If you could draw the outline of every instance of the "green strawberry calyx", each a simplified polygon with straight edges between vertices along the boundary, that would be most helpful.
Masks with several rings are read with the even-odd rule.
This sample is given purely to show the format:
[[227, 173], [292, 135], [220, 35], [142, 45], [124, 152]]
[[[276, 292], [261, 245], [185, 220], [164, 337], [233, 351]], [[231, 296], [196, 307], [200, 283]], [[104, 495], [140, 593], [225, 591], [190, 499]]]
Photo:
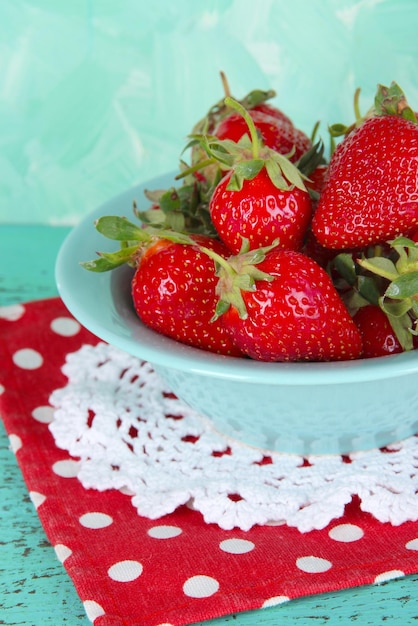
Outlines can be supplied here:
[[374, 275], [383, 279], [383, 292], [378, 298], [378, 304], [387, 316], [392, 327], [404, 351], [413, 349], [413, 335], [418, 335], [417, 325], [418, 321], [418, 247], [414, 241], [405, 237], [401, 236], [389, 242], [395, 254], [391, 256], [377, 256], [369, 258], [358, 258], [357, 263], [370, 275]]
[[331, 139], [332, 152], [335, 148], [335, 138], [348, 135], [354, 129], [362, 125], [364, 121], [372, 117], [388, 115], [401, 117], [414, 123], [417, 123], [417, 118], [415, 113], [409, 105], [404, 92], [396, 82], [392, 81], [389, 86], [378, 84], [376, 93], [374, 99], [374, 103], [363, 116], [360, 111], [359, 100], [361, 89], [357, 88], [354, 95], [354, 104], [355, 122], [348, 126], [341, 123], [332, 124], [328, 128]]
[[[203, 134], [194, 134], [185, 149], [199, 144], [207, 157], [196, 163], [182, 174], [185, 175], [216, 163], [223, 173], [230, 171], [230, 179], [226, 189], [236, 191], [242, 189], [245, 180], [253, 180], [265, 166], [272, 183], [280, 190], [290, 190], [296, 187], [302, 190], [307, 191], [304, 181], [308, 178], [289, 159], [292, 153], [285, 155], [265, 146], [247, 109], [239, 102], [230, 97], [225, 97], [225, 105], [243, 115], [248, 127], [248, 132], [237, 142], [230, 140], [221, 140], [214, 136]], [[311, 153], [313, 159], [315, 152], [321, 149], [320, 141]], [[308, 171], [307, 162], [305, 157], [305, 171]], [[315, 167], [316, 161], [312, 165], [311, 172]]]
[[382, 85], [378, 85], [378, 88], [374, 103], [374, 107], [371, 112], [371, 114], [378, 115], [394, 115], [408, 120], [417, 123], [416, 115], [408, 103], [405, 95], [403, 91], [396, 82], [392, 81], [389, 87]]
[[246, 319], [248, 314], [242, 292], [256, 292], [256, 281], [272, 281], [274, 277], [256, 267], [265, 259], [267, 252], [278, 245], [278, 240], [274, 241], [271, 245], [251, 250], [249, 248], [249, 241], [243, 237], [242, 249], [237, 255], [225, 259], [212, 250], [203, 246], [199, 246], [200, 250], [207, 254], [215, 262], [215, 271], [218, 281], [216, 289], [218, 300], [213, 318], [213, 322], [228, 311], [231, 306], [236, 309], [241, 319]]
[[196, 245], [194, 239], [188, 234], [168, 229], [156, 228], [151, 226], [145, 227], [135, 224], [123, 216], [101, 216], [95, 223], [96, 230], [108, 239], [120, 242], [120, 249], [114, 252], [97, 252], [98, 258], [80, 263], [84, 269], [94, 272], [104, 272], [112, 270], [125, 264], [136, 267], [145, 250], [158, 240], [164, 239], [176, 243], [188, 245]]
[[[134, 215], [144, 223], [151, 226], [198, 234], [203, 234], [216, 237], [216, 232], [210, 217], [209, 208], [209, 203], [214, 187], [220, 180], [216, 179], [210, 183], [205, 178], [200, 179], [190, 173], [183, 177], [183, 184], [165, 189], [145, 190], [144, 194], [151, 203], [151, 207], [145, 210], [139, 210], [135, 201], [133, 207]], [[180, 172], [184, 171], [187, 167], [186, 163], [180, 162]]]

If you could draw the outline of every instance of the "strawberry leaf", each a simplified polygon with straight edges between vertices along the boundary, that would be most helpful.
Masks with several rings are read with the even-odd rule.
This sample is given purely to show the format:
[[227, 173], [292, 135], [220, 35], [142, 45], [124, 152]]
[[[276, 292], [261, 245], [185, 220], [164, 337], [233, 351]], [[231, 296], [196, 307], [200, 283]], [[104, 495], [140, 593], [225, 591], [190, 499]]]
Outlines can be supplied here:
[[346, 135], [349, 129], [349, 127], [341, 123], [334, 123], [336, 124], [329, 125], [328, 129], [331, 137], [334, 138]]
[[385, 296], [394, 299], [400, 299], [411, 298], [418, 295], [418, 271], [402, 274], [390, 283], [385, 292]]
[[405, 313], [398, 316], [394, 316], [389, 314], [387, 316], [390, 324], [403, 350], [406, 351], [412, 350], [414, 348], [413, 341], [413, 335], [411, 331], [412, 327], [412, 321], [408, 314]]
[[376, 305], [379, 303], [380, 292], [376, 283], [375, 279], [369, 276], [363, 276], [359, 275], [358, 278], [357, 287], [359, 295], [365, 299], [369, 303]]
[[135, 255], [138, 251], [138, 245], [124, 247], [117, 252], [109, 253], [99, 252], [99, 258], [90, 261], [79, 263], [83, 268], [90, 271], [99, 273], [112, 270], [124, 264], [133, 262]]
[[248, 94], [240, 101], [243, 106], [247, 109], [251, 109], [258, 105], [263, 103], [272, 98], [276, 96], [276, 92], [273, 90], [264, 91], [264, 90], [255, 89]]
[[163, 212], [159, 209], [151, 209], [143, 211], [137, 211], [137, 215], [144, 223], [156, 226], [158, 227], [160, 225], [162, 226], [166, 224], [166, 217]]
[[402, 247], [410, 249], [416, 249], [417, 247], [416, 243], [412, 240], [408, 238], [403, 236], [400, 236], [390, 242], [392, 246], [396, 248], [401, 247]]
[[396, 318], [401, 317], [407, 313], [410, 309], [410, 304], [407, 300], [403, 300], [395, 301], [391, 300], [387, 301], [385, 295], [379, 299], [379, 304], [383, 311], [389, 316]]
[[289, 184], [296, 187], [304, 191], [306, 191], [305, 185], [303, 181], [303, 177], [301, 173], [297, 167], [291, 162], [287, 156], [271, 151], [270, 157], [279, 167], [283, 176], [285, 177], [288, 183], [285, 188], [289, 188]]
[[279, 189], [289, 189], [289, 184], [284, 177], [282, 173], [282, 169], [280, 168], [279, 164], [276, 160], [270, 159], [265, 160], [265, 166], [268, 173], [270, 179], [275, 186]]
[[326, 163], [324, 156], [324, 143], [320, 140], [312, 146], [308, 151], [304, 153], [296, 164], [297, 168], [305, 177], [309, 177], [310, 174], [316, 170], [318, 166]]
[[378, 85], [378, 89], [375, 98], [374, 108], [377, 115], [396, 115], [415, 123], [417, 122], [416, 115], [409, 105], [407, 101], [404, 93], [396, 82], [392, 82], [389, 87], [382, 85]]
[[235, 185], [237, 180], [239, 185], [238, 189], [241, 189], [244, 180], [251, 180], [256, 177], [263, 168], [264, 167], [264, 163], [263, 159], [253, 159], [250, 161], [242, 161], [236, 164], [234, 168], [230, 183], [228, 184], [227, 189], [232, 191], [236, 191], [237, 189]]
[[333, 260], [333, 264], [336, 270], [347, 283], [351, 286], [355, 285], [357, 281], [357, 276], [355, 264], [351, 254], [347, 253], [339, 253]]
[[401, 274], [413, 271], [418, 270], [418, 247], [415, 242], [405, 237], [399, 237], [391, 242], [390, 242], [393, 248], [395, 249], [399, 256], [396, 265], [397, 271]]
[[139, 226], [134, 224], [124, 217], [114, 216], [104, 216], [95, 221], [96, 230], [106, 237], [113, 240], [124, 241], [147, 241], [149, 238], [145, 231]]

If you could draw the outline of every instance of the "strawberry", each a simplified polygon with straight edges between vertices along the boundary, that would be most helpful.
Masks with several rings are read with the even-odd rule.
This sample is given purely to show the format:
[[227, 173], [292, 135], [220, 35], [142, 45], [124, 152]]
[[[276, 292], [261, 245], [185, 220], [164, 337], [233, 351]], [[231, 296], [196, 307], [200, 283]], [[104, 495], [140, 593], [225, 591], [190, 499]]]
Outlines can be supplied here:
[[306, 187], [316, 193], [319, 197], [323, 190], [327, 176], [328, 170], [328, 164], [320, 164], [309, 174], [309, 178], [306, 182]]
[[213, 262], [198, 246], [205, 246], [223, 256], [228, 256], [229, 252], [222, 243], [208, 237], [192, 236], [199, 245], [187, 245], [164, 240], [159, 240], [146, 250], [139, 263], [132, 281], [132, 296], [135, 309], [143, 323], [158, 332], [186, 344], [213, 352], [238, 356], [240, 352], [232, 343], [220, 320], [211, 321], [215, 312], [216, 302], [215, 288], [217, 281]]
[[308, 228], [303, 246], [301, 250], [307, 256], [311, 258], [316, 261], [319, 265], [326, 270], [329, 264], [340, 251], [341, 250], [334, 250], [323, 246], [318, 242], [310, 228]]
[[[274, 91], [268, 91], [254, 90], [239, 102], [250, 114], [266, 145], [282, 154], [288, 154], [294, 150], [291, 160], [295, 162], [307, 151], [312, 147], [312, 142], [304, 132], [295, 127], [291, 119], [280, 109], [268, 102], [269, 99], [276, 95]], [[213, 107], [206, 119], [205, 127], [205, 133], [212, 133], [220, 139], [228, 139], [238, 142], [244, 134], [248, 132], [247, 126], [241, 115], [228, 107], [227, 100], [231, 95], [228, 83], [225, 74], [221, 72], [221, 76], [225, 93], [225, 100]], [[202, 122], [198, 128], [202, 129]]]
[[226, 261], [218, 260], [219, 283], [217, 289], [219, 296], [217, 311], [234, 342], [244, 354], [254, 359], [265, 361], [321, 361], [355, 359], [361, 356], [362, 344], [359, 332], [333, 285], [329, 276], [316, 262], [297, 251], [281, 250], [274, 246], [242, 253]]
[[[305, 134], [294, 126], [290, 118], [278, 108], [266, 101], [270, 99], [276, 95], [274, 91], [253, 90], [237, 102], [250, 113], [253, 117], [266, 145], [284, 154], [292, 153], [291, 160], [296, 162], [304, 153], [312, 147], [312, 142]], [[225, 94], [224, 99], [212, 106], [206, 116], [200, 120], [194, 127], [191, 135], [192, 141], [186, 146], [192, 148], [191, 155], [192, 167], [200, 163], [204, 157], [204, 150], [197, 139], [203, 134], [207, 136], [214, 136], [221, 140], [229, 139], [237, 143], [242, 136], [248, 132], [248, 127], [236, 110], [227, 103], [232, 100], [228, 82], [225, 74], [220, 72]], [[208, 163], [200, 171], [209, 184], [219, 177], [219, 163]]]
[[[278, 238], [281, 248], [297, 249], [301, 247], [305, 233], [311, 217], [312, 207], [311, 197], [305, 187], [301, 173], [286, 157], [265, 146], [260, 140], [251, 115], [237, 103], [229, 101], [232, 106], [236, 106], [248, 130], [251, 139], [246, 135], [238, 144], [230, 141], [215, 142], [215, 149], [212, 153], [219, 156], [230, 168], [230, 172], [224, 176], [216, 186], [209, 201], [209, 210], [212, 222], [220, 238], [232, 252], [239, 253], [244, 238], [249, 240], [251, 249], [270, 244]], [[207, 150], [211, 153], [210, 143]]]
[[[225, 103], [225, 99], [232, 96], [228, 81], [225, 73], [221, 70], [220, 75], [223, 88], [224, 94], [221, 100], [212, 105], [206, 115], [195, 124], [192, 131], [192, 135], [198, 133], [212, 134], [219, 122], [235, 111]], [[276, 107], [266, 102], [277, 94], [274, 90], [266, 90], [255, 89], [246, 94], [239, 102], [245, 109], [256, 109], [263, 110], [273, 117], [292, 123], [289, 118]]]
[[281, 123], [290, 127], [293, 127], [294, 125], [291, 119], [280, 109], [268, 102], [264, 101], [254, 105], [251, 110], [260, 112], [264, 114], [274, 118], [280, 121]]
[[111, 253], [99, 253], [99, 258], [82, 264], [88, 270], [98, 272], [111, 270], [125, 263], [134, 267], [135, 271], [131, 285], [132, 297], [135, 310], [144, 324], [156, 331], [188, 345], [225, 355], [240, 356], [241, 352], [235, 346], [220, 320], [212, 321], [217, 303], [215, 265], [205, 250], [221, 258], [229, 256], [229, 251], [222, 242], [204, 235], [185, 235], [171, 231], [136, 226], [125, 218], [114, 216], [104, 216], [96, 222], [96, 229], [107, 237], [121, 242], [121, 250]]
[[255, 177], [244, 181], [241, 189], [231, 189], [230, 185], [233, 172], [224, 177], [214, 190], [209, 206], [212, 221], [220, 237], [228, 246], [232, 252], [238, 253], [241, 248], [243, 237], [249, 240], [252, 248], [270, 244], [277, 238], [282, 248], [298, 249], [302, 246], [303, 238], [311, 217], [311, 200], [307, 191], [297, 187], [292, 188], [287, 186], [280, 190], [272, 181], [265, 166]]
[[406, 234], [418, 225], [418, 127], [414, 113], [406, 104], [404, 96], [397, 85], [393, 83], [390, 88], [380, 87], [377, 95], [374, 113], [347, 134], [335, 150], [330, 160], [326, 183], [323, 188], [312, 223], [312, 230], [317, 239], [323, 246], [331, 248], [353, 248], [386, 241], [400, 234]]
[[379, 306], [372, 305], [368, 305], [360, 308], [354, 316], [353, 320], [360, 332], [362, 338], [363, 348], [362, 358], [366, 358], [379, 357], [402, 352], [403, 349], [390, 323], [388, 318]]
[[[256, 109], [250, 109], [248, 112], [252, 119], [255, 126], [259, 132], [265, 145], [281, 154], [290, 154], [289, 159], [293, 162], [298, 161], [302, 155], [312, 147], [311, 141], [307, 135], [292, 124], [274, 117]], [[246, 120], [238, 113], [233, 113], [223, 119], [213, 131], [214, 136], [222, 140], [228, 139], [237, 142], [248, 132], [248, 128]]]

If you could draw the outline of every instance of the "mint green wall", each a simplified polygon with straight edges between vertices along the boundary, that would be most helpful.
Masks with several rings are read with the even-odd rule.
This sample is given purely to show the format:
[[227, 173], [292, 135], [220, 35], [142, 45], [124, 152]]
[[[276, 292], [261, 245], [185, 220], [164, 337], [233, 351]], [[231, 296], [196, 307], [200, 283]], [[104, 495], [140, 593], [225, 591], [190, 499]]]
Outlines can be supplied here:
[[356, 86], [362, 87], [364, 109], [369, 106], [377, 83], [396, 79], [407, 92], [411, 103], [418, 107], [418, 0], [140, 0], [0, 0], [0, 222], [40, 222], [73, 224], [94, 207], [136, 183], [177, 167], [179, 155], [192, 125], [222, 93], [218, 70], [225, 70], [237, 98], [253, 88], [274, 88], [279, 94], [275, 102], [309, 133], [317, 118], [325, 123], [352, 120], [352, 97]]

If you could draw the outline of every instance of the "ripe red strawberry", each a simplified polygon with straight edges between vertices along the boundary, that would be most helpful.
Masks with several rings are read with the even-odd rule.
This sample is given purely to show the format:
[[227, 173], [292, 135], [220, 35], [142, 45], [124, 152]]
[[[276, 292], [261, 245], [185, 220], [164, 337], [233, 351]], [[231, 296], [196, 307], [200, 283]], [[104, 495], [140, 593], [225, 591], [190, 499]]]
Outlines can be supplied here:
[[264, 114], [274, 118], [282, 123], [291, 127], [295, 126], [294, 125], [290, 117], [287, 115], [280, 109], [268, 102], [265, 101], [260, 103], [253, 106], [252, 109], [254, 111], [258, 111]]
[[[312, 143], [308, 136], [292, 124], [274, 117], [256, 109], [251, 109], [248, 111], [253, 121], [255, 126], [260, 133], [263, 141], [265, 145], [281, 154], [289, 154], [294, 149], [294, 153], [289, 157], [292, 162], [298, 161], [302, 155], [312, 147]], [[223, 140], [227, 139], [237, 142], [246, 134], [248, 134], [248, 126], [246, 121], [240, 114], [235, 112], [220, 121], [213, 133], [217, 138]]]
[[305, 190], [289, 184], [280, 189], [272, 181], [266, 168], [265, 166], [253, 179], [244, 179], [241, 189], [232, 191], [229, 187], [233, 171], [224, 177], [215, 188], [209, 204], [209, 208], [212, 221], [220, 237], [233, 253], [238, 253], [242, 245], [242, 237], [248, 239], [252, 248], [268, 245], [278, 238], [280, 247], [297, 250], [301, 248], [306, 230], [310, 221], [312, 210], [312, 202], [309, 193]]
[[319, 196], [322, 192], [324, 187], [327, 176], [328, 170], [328, 164], [320, 164], [310, 173], [307, 181], [306, 182], [306, 187], [314, 192]]
[[[311, 259], [299, 252], [272, 248], [260, 257], [260, 250], [241, 255], [229, 260], [229, 265], [224, 264], [219, 273], [220, 277], [218, 288], [220, 299], [217, 311], [236, 345], [251, 358], [264, 361], [323, 361], [355, 359], [361, 357], [362, 345], [360, 334], [326, 272]], [[255, 258], [258, 265], [252, 264]]]
[[221, 242], [205, 236], [192, 236], [198, 245], [182, 244], [160, 239], [146, 249], [145, 254], [141, 257], [132, 282], [132, 294], [135, 310], [143, 323], [158, 332], [183, 343], [214, 352], [238, 356], [240, 352], [233, 344], [221, 321], [211, 321], [214, 315], [217, 299], [215, 292], [217, 280], [213, 261], [198, 246], [204, 246], [214, 251], [221, 256], [229, 256], [229, 251]]
[[[327, 178], [312, 223], [312, 229], [319, 242], [326, 247], [333, 248], [360, 247], [389, 240], [400, 234], [407, 234], [418, 225], [418, 124], [412, 121], [415, 115], [406, 113], [404, 98], [400, 104], [398, 114], [389, 114], [384, 105], [377, 109], [378, 115], [367, 119], [347, 135], [337, 147], [330, 161]], [[382, 99], [393, 87], [383, 89]], [[393, 97], [389, 104], [393, 105]]]
[[[192, 135], [198, 133], [212, 134], [215, 128], [222, 119], [228, 116], [233, 112], [225, 102], [225, 98], [233, 96], [232, 95], [228, 80], [224, 72], [220, 70], [220, 76], [224, 94], [221, 100], [212, 105], [206, 115], [193, 126]], [[276, 96], [275, 90], [266, 90], [254, 89], [247, 93], [242, 99], [238, 100], [246, 109], [258, 109], [263, 110], [265, 103], [267, 107], [266, 112], [273, 116], [284, 120], [288, 118], [276, 107], [267, 103], [268, 100]]]
[[248, 130], [238, 143], [231, 140], [205, 140], [203, 144], [211, 162], [218, 162], [230, 172], [223, 176], [216, 186], [209, 201], [209, 209], [211, 220], [221, 240], [235, 253], [240, 251], [244, 239], [248, 239], [251, 249], [269, 245], [278, 238], [281, 248], [300, 249], [312, 212], [312, 201], [303, 181], [303, 175], [287, 157], [264, 145], [257, 132], [251, 112], [232, 99], [225, 99], [229, 106], [236, 108]]
[[386, 314], [382, 310], [379, 306], [372, 305], [368, 305], [360, 308], [354, 316], [353, 319], [359, 330], [362, 337], [363, 347], [363, 352], [362, 357], [365, 358], [379, 357], [402, 352], [403, 348], [399, 342]]
[[322, 267], [326, 269], [328, 265], [341, 250], [335, 250], [328, 248], [326, 248], [319, 243], [312, 232], [313, 231], [309, 228], [306, 234], [304, 244], [301, 251], [307, 256], [314, 260]]

